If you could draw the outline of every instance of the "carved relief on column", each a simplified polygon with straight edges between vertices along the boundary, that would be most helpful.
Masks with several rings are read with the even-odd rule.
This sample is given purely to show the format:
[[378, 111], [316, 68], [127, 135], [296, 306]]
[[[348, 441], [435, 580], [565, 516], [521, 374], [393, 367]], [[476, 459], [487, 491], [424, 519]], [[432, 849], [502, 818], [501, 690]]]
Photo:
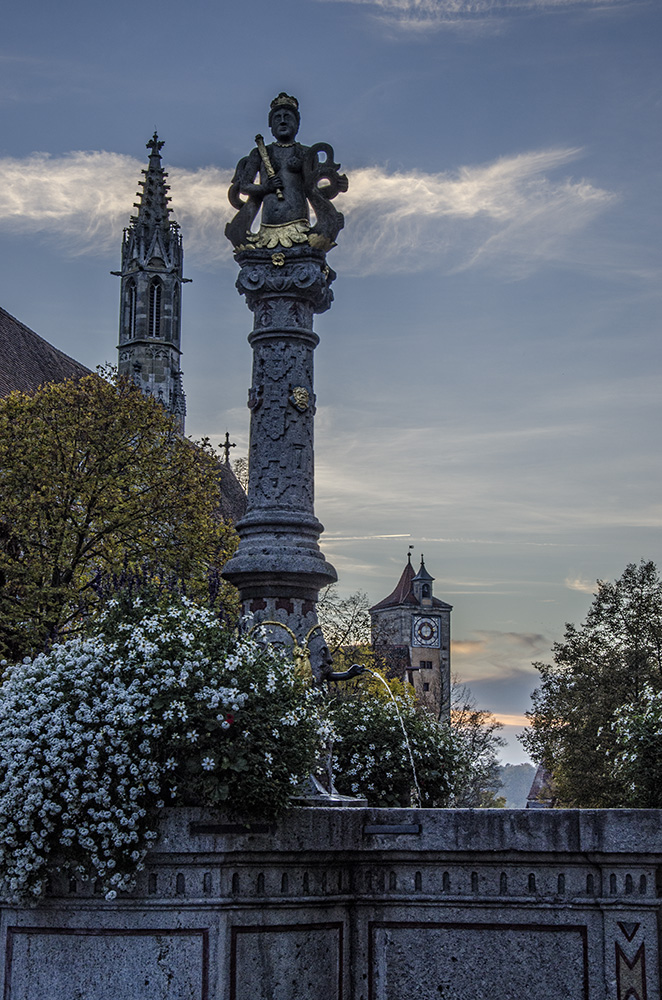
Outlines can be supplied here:
[[313, 419], [315, 411], [315, 397], [312, 390], [313, 378], [312, 346], [302, 341], [271, 339], [255, 345], [254, 382], [249, 395], [249, 403], [252, 413], [250, 457], [249, 509], [273, 506], [313, 511], [314, 492], [313, 443]]
[[640, 927], [639, 923], [618, 922], [618, 926], [625, 939], [632, 947], [624, 949], [618, 941], [615, 944], [615, 964], [616, 968], [617, 1000], [648, 1000], [646, 980], [645, 942], [641, 943], [638, 948], [634, 950], [634, 940]]

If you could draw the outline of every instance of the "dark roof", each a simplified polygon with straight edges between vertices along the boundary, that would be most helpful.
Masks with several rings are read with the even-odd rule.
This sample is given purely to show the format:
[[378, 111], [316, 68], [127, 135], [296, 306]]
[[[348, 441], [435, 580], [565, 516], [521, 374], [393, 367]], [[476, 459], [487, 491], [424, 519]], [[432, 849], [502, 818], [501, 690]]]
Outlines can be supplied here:
[[418, 604], [413, 594], [412, 583], [415, 575], [409, 556], [408, 561], [396, 586], [393, 592], [370, 609], [371, 612], [382, 608], [391, 607], [404, 604]]
[[538, 765], [530, 790], [527, 796], [527, 803], [526, 808], [552, 808], [554, 804], [554, 798], [552, 790], [552, 776], [542, 765]]
[[245, 514], [247, 499], [246, 495], [229, 464], [221, 462], [219, 475], [220, 481], [220, 509], [223, 517], [230, 520], [234, 523]]
[[425, 566], [423, 556], [421, 556], [421, 562], [420, 567], [414, 579], [417, 580], [428, 581], [432, 582], [435, 578], [430, 575]]
[[60, 351], [0, 307], [0, 396], [6, 395], [12, 391], [34, 392], [40, 385], [50, 382], [59, 382], [74, 378], [79, 378], [91, 373], [89, 369]]
[[[393, 592], [377, 604], [370, 608], [371, 613], [380, 610], [405, 605], [422, 606], [414, 595], [413, 588], [413, 580], [418, 579], [433, 580], [434, 578], [429, 575], [422, 565], [424, 576], [414, 574], [414, 570], [411, 564], [410, 555], [398, 583]], [[439, 609], [452, 610], [452, 606], [432, 596], [430, 604], [424, 606]]]

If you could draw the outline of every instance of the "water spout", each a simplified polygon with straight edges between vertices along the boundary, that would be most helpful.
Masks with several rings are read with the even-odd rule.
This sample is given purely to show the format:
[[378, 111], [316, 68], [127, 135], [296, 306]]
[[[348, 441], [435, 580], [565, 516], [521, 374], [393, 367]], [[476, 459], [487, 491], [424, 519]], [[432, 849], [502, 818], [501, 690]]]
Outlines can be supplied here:
[[395, 707], [407, 748], [414, 782], [414, 790], [412, 796], [414, 808], [422, 808], [422, 796], [417, 777], [411, 746], [397, 701], [386, 680], [378, 673], [366, 667], [365, 671], [369, 673], [380, 681], [385, 687]]

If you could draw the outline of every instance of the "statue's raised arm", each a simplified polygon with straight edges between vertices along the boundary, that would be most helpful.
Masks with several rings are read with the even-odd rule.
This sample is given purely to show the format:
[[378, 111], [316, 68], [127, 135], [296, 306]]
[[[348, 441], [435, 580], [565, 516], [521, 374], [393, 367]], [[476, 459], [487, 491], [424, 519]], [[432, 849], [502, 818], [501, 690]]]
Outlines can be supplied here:
[[[226, 226], [225, 233], [237, 251], [259, 248], [270, 249], [306, 244], [326, 252], [334, 246], [337, 235], [344, 224], [344, 217], [330, 202], [338, 193], [348, 191], [347, 176], [339, 173], [340, 165], [334, 162], [334, 151], [330, 145], [322, 142], [308, 147], [296, 141], [300, 120], [298, 100], [282, 92], [270, 104], [269, 125], [275, 141], [266, 146], [261, 135], [256, 136], [256, 147], [238, 163], [228, 194], [229, 201], [238, 212]], [[258, 232], [252, 232], [250, 228], [261, 208], [261, 218]], [[310, 225], [310, 207], [315, 214], [315, 225]]]

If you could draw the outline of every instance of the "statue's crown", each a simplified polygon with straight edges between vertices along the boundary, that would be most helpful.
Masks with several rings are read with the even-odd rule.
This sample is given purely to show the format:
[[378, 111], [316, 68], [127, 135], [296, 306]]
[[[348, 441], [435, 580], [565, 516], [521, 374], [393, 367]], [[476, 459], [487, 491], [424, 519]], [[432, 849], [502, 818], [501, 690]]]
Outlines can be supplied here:
[[273, 111], [277, 108], [282, 106], [289, 107], [297, 113], [299, 112], [299, 107], [298, 100], [294, 97], [289, 95], [282, 91], [277, 97], [273, 99], [270, 106], [270, 110]]

